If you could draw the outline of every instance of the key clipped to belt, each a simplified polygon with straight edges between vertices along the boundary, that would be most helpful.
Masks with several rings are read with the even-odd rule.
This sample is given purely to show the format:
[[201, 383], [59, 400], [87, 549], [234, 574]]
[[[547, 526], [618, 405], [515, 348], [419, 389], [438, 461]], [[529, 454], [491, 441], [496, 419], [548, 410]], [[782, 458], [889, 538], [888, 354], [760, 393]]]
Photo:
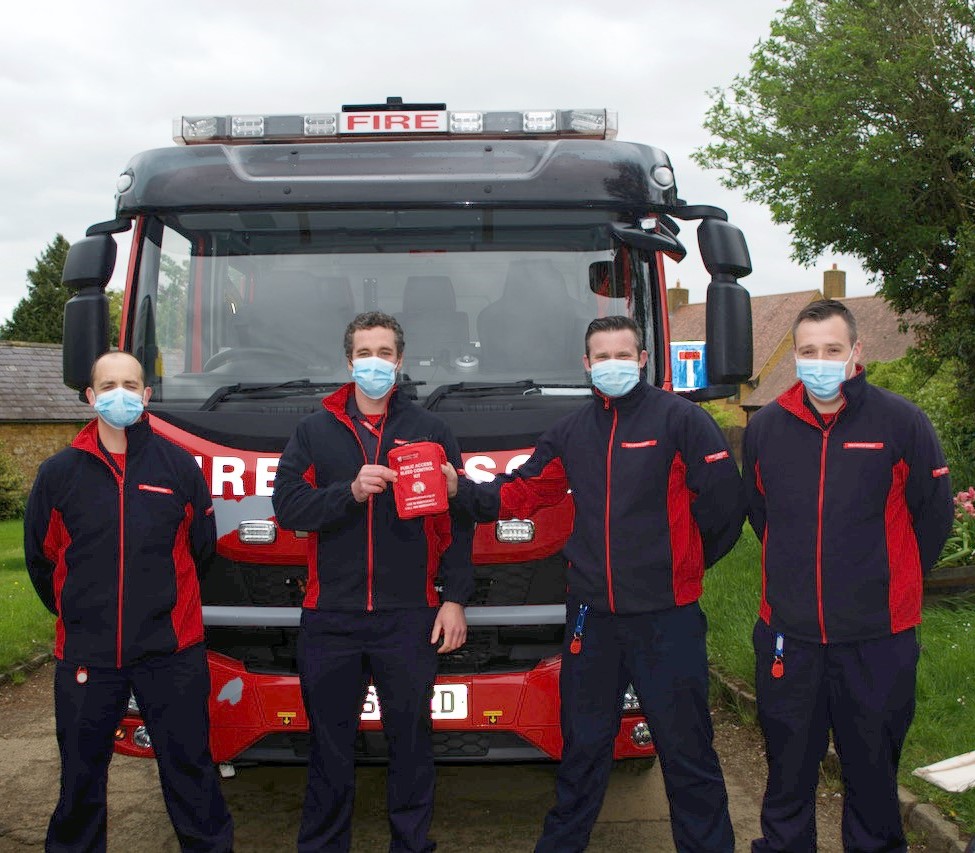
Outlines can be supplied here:
[[575, 654], [580, 654], [582, 647], [582, 637], [585, 619], [589, 605], [583, 603], [579, 609], [572, 639], [570, 643], [570, 653]]
[[773, 678], [778, 679], [784, 675], [784, 635], [778, 632], [775, 637], [775, 648], [774, 659], [771, 668], [771, 674]]

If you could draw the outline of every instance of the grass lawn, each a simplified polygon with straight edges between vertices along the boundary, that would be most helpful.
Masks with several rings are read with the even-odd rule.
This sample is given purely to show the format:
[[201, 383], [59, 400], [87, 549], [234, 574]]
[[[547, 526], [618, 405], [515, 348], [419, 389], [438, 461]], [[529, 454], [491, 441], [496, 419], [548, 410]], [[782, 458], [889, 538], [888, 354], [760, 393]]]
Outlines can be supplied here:
[[[950, 599], [925, 608], [919, 635], [922, 651], [918, 670], [917, 709], [900, 764], [900, 782], [921, 798], [936, 804], [944, 814], [954, 817], [968, 834], [975, 832], [975, 789], [954, 795], [911, 775], [911, 769], [975, 750], [975, 599]], [[754, 689], [754, 659], [751, 643], [751, 631], [757, 615], [761, 581], [759, 544], [748, 525], [734, 550], [706, 574], [702, 605], [709, 617], [709, 654], [713, 667]]]
[[54, 618], [40, 602], [27, 575], [24, 562], [22, 538], [22, 523], [18, 520], [0, 522], [0, 672], [6, 672], [14, 666], [52, 648], [54, 631]]

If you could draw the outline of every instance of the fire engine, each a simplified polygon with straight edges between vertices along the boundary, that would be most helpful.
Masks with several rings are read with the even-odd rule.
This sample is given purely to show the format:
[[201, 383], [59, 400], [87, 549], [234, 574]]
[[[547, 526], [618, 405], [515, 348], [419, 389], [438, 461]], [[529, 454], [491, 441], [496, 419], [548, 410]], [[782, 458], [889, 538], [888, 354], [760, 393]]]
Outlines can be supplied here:
[[[227, 776], [249, 763], [305, 762], [310, 738], [296, 671], [296, 636], [306, 575], [305, 534], [277, 527], [270, 500], [278, 457], [299, 420], [320, 408], [322, 397], [350, 380], [342, 343], [345, 326], [359, 311], [382, 310], [399, 318], [407, 340], [399, 389], [448, 422], [462, 447], [466, 476], [483, 482], [522, 463], [543, 430], [592, 395], [582, 362], [584, 331], [593, 317], [626, 313], [643, 329], [649, 356], [647, 381], [672, 391], [664, 258], [683, 259], [678, 222], [695, 220], [701, 260], [711, 276], [706, 313], [707, 386], [693, 391], [695, 400], [727, 396], [752, 373], [750, 296], [737, 280], [752, 271], [745, 239], [720, 208], [680, 200], [669, 157], [654, 146], [616, 141], [617, 115], [604, 109], [448, 110], [445, 104], [410, 104], [393, 97], [385, 103], [345, 106], [339, 112], [298, 115], [183, 116], [173, 123], [176, 145], [135, 155], [117, 180], [116, 218], [93, 225], [70, 249], [62, 278], [76, 293], [65, 307], [63, 368], [66, 386], [84, 390], [94, 358], [109, 348], [107, 286], [114, 270], [117, 233], [132, 230], [119, 346], [139, 358], [153, 392], [148, 412], [154, 429], [195, 455], [213, 491], [219, 540], [216, 558], [201, 580], [211, 684], [212, 754]], [[565, 617], [565, 566], [561, 553], [575, 510], [570, 495], [530, 518], [477, 526], [473, 553], [477, 590], [467, 609], [469, 640], [460, 651], [443, 656], [431, 706], [438, 760], [456, 762], [558, 760], [561, 749], [558, 709], [559, 656]], [[630, 688], [622, 695], [616, 759], [653, 757], [653, 735]], [[362, 712], [356, 755], [363, 761], [384, 760], [379, 698], [370, 688]], [[152, 756], [152, 744], [134, 701], [117, 733], [117, 752]]]

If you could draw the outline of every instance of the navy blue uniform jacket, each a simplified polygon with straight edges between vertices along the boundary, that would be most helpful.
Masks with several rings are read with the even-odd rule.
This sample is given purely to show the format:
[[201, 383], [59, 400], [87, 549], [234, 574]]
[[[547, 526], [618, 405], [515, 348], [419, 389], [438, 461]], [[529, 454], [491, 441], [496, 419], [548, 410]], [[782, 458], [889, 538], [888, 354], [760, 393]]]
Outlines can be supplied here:
[[204, 637], [198, 571], [214, 551], [216, 536], [212, 502], [205, 479], [191, 454], [152, 432], [146, 416], [126, 429], [127, 445], [124, 473], [98, 441], [96, 420], [88, 424], [69, 446], [41, 464], [29, 497], [24, 524], [25, 557], [30, 577], [44, 605], [57, 615], [55, 655], [66, 662], [103, 667], [122, 667], [150, 655], [176, 652], [201, 642]]
[[279, 524], [285, 528], [308, 531], [308, 580], [303, 607], [322, 610], [369, 611], [440, 605], [440, 599], [433, 583], [439, 572], [443, 583], [443, 600], [465, 604], [473, 591], [472, 545], [474, 521], [457, 511], [404, 520], [397, 516], [391, 487], [359, 504], [350, 488], [363, 464], [389, 464], [386, 455], [393, 446], [426, 439], [442, 445], [451, 464], [461, 467], [460, 450], [450, 430], [439, 418], [402, 397], [397, 388], [389, 398], [386, 415], [380, 423], [377, 448], [368, 453], [354, 422], [354, 383], [349, 383], [322, 401], [324, 410], [303, 419], [285, 448], [276, 473], [272, 500]]
[[868, 383], [862, 368], [840, 387], [844, 405], [828, 425], [822, 424], [807, 404], [804, 388], [800, 382], [753, 415], [745, 431], [743, 469], [750, 521], [762, 544], [763, 577], [760, 616], [774, 631], [812, 642], [846, 642], [890, 636], [920, 623], [923, 574], [936, 562], [951, 527], [953, 510], [948, 469], [934, 429], [922, 411], [904, 398]]
[[624, 396], [610, 399], [594, 391], [592, 401], [557, 422], [541, 436], [531, 457], [512, 473], [482, 485], [461, 479], [458, 495], [478, 520], [527, 517], [542, 506], [558, 502], [570, 487], [576, 511], [572, 532], [565, 546], [569, 592], [598, 611], [626, 614], [655, 611], [695, 602], [701, 596], [703, 572], [735, 545], [745, 517], [741, 476], [722, 433], [708, 413], [685, 399], [642, 382]]

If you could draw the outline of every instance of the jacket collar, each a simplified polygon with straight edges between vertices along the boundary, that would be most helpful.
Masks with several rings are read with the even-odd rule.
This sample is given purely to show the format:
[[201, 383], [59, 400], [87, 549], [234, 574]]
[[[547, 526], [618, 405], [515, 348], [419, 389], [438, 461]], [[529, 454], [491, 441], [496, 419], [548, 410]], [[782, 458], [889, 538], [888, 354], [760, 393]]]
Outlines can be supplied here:
[[[778, 397], [776, 401], [780, 406], [801, 420], [821, 430], [821, 424], [811, 409], [811, 403], [807, 393], [801, 381], [797, 381], [794, 385]], [[862, 401], [867, 387], [865, 368], [858, 364], [854, 376], [840, 384], [840, 394], [843, 400], [843, 404], [836, 414], [852, 409], [858, 408]]]
[[[354, 430], [354, 425], [349, 415], [350, 402], [354, 412], [357, 411], [354, 394], [355, 382], [349, 382], [322, 400], [323, 408], [330, 413], [338, 420], [349, 428]], [[399, 387], [395, 385], [387, 402], [386, 417], [390, 417], [404, 407], [408, 402], [398, 394]]]
[[592, 390], [594, 400], [603, 410], [615, 409], [625, 411], [635, 406], [650, 393], [650, 387], [642, 375], [635, 387], [625, 394], [619, 397], [609, 397], [601, 392], [594, 386]]
[[[148, 414], [144, 413], [139, 420], [130, 426], [125, 428], [127, 443], [126, 455], [130, 455], [143, 447], [152, 433], [152, 429], [149, 422]], [[97, 417], [84, 426], [72, 442], [72, 447], [98, 456], [103, 457], [98, 435], [98, 421]]]

